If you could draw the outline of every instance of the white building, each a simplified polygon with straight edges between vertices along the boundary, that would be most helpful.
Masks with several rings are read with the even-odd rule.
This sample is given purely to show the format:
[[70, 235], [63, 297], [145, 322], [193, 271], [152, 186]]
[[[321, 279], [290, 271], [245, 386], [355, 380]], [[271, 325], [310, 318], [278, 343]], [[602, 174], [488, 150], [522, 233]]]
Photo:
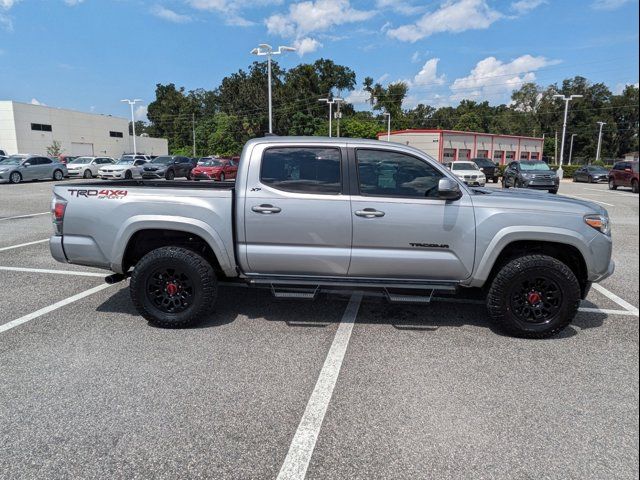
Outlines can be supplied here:
[[[60, 142], [63, 153], [70, 155], [107, 156], [117, 158], [123, 154], [133, 152], [133, 138], [129, 133], [129, 120], [124, 118], [87, 113], [10, 101], [0, 101], [0, 150], [4, 150], [7, 154], [26, 153], [47, 155], [47, 148], [55, 141]], [[138, 153], [153, 155], [164, 155], [168, 153], [168, 140], [160, 138], [143, 137], [136, 137], [136, 146]]]
[[[400, 143], [419, 149], [430, 155], [442, 163], [460, 160], [469, 160], [473, 158], [488, 158], [501, 164], [509, 163], [514, 160], [541, 160], [543, 153], [543, 142], [542, 138], [444, 130], [439, 129], [425, 130], [406, 130], [392, 131], [388, 141]], [[387, 141], [387, 132], [378, 133], [378, 140]]]

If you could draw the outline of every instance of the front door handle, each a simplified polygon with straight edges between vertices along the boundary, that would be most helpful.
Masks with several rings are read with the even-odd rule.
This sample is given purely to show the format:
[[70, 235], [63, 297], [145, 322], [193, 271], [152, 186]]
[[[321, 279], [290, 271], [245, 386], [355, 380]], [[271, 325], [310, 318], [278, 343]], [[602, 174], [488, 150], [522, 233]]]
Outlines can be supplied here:
[[258, 206], [254, 206], [251, 208], [253, 212], [265, 214], [273, 214], [281, 212], [281, 208], [268, 204], [262, 204]]
[[370, 218], [383, 217], [385, 214], [385, 212], [374, 210], [376, 209], [370, 208], [366, 208], [364, 209], [355, 211], [355, 215], [358, 216], [366, 218]]

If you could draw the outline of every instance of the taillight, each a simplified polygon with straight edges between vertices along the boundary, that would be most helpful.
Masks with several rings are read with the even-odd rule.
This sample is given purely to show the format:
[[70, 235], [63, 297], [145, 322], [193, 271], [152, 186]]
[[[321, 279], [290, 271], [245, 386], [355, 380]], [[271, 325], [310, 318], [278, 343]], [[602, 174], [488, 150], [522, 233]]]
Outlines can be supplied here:
[[54, 228], [54, 235], [62, 235], [62, 229], [64, 217], [66, 209], [67, 203], [66, 201], [58, 197], [54, 197], [52, 201], [52, 213]]

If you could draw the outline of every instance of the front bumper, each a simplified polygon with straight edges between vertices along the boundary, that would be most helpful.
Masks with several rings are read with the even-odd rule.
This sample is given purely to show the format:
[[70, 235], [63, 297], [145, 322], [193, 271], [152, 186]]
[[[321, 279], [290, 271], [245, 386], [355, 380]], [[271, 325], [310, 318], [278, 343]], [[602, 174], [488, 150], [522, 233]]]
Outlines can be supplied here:
[[84, 172], [84, 170], [70, 170], [69, 169], [68, 174], [70, 177], [81, 176]]
[[124, 170], [123, 172], [99, 172], [99, 174], [100, 178], [105, 179], [120, 179], [124, 178], [125, 174]]
[[161, 179], [165, 177], [165, 171], [159, 172], [148, 172], [144, 171], [141, 175], [143, 179]]

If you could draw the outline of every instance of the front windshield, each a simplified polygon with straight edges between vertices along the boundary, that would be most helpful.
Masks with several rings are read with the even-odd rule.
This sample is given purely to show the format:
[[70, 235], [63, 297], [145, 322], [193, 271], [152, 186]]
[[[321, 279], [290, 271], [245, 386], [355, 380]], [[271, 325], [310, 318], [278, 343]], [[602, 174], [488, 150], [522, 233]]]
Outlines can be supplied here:
[[165, 165], [170, 163], [173, 161], [172, 157], [168, 156], [159, 156], [161, 157], [157, 157], [150, 162], [150, 163], [155, 164], [165, 164]]
[[519, 163], [522, 171], [549, 171], [550, 169], [548, 165], [544, 162], [524, 161]]
[[605, 168], [596, 166], [594, 167], [588, 167], [588, 171], [593, 172], [602, 173], [606, 173], [608, 172]]
[[478, 168], [476, 164], [471, 162], [454, 162], [452, 165], [452, 169], [453, 171], [460, 170], [478, 170]]
[[22, 163], [24, 161], [26, 157], [16, 156], [10, 156], [5, 159], [0, 161], [0, 165], [18, 165]]
[[115, 164], [120, 165], [130, 165], [134, 163], [134, 159], [132, 158], [122, 158]]
[[93, 158], [91, 157], [79, 157], [69, 162], [72, 164], [88, 164], [92, 162]]
[[222, 161], [217, 159], [212, 159], [201, 162], [201, 166], [209, 167], [220, 166], [224, 165], [223, 164]]

